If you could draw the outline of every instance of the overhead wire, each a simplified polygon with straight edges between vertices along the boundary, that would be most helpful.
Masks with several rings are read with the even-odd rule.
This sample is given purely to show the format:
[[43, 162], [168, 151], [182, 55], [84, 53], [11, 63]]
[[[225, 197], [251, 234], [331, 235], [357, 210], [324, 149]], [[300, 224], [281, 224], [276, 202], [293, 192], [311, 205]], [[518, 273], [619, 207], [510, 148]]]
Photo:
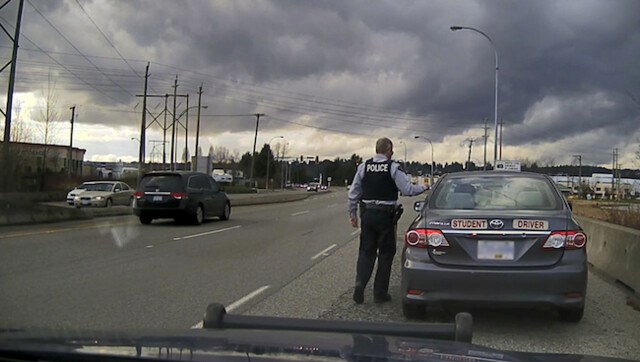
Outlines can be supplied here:
[[[117, 102], [120, 102], [120, 100], [115, 98], [108, 94], [98, 89], [93, 85], [87, 82], [78, 76], [64, 65], [41, 48], [27, 36], [21, 32], [21, 37], [29, 42], [57, 64], [60, 66], [79, 80], [88, 86], [107, 97]], [[9, 23], [1, 15], [0, 19], [7, 23]]]
[[133, 97], [135, 97], [135, 95], [126, 89], [121, 86], [113, 80], [106, 74], [88, 57], [79, 49], [46, 17], [30, 0], [26, 0], [29, 5], [42, 17], [49, 26], [53, 29], [75, 50], [90, 64], [94, 66], [98, 71], [111, 81], [123, 91]]

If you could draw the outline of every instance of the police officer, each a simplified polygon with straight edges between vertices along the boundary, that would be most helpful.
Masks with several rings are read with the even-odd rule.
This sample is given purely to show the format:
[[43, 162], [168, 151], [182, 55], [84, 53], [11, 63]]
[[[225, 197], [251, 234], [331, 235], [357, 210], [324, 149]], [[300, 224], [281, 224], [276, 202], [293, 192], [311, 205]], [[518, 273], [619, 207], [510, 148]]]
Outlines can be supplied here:
[[376, 156], [359, 165], [348, 194], [350, 223], [354, 227], [358, 227], [358, 203], [361, 208], [361, 228], [359, 252], [357, 263], [357, 272], [353, 299], [358, 305], [364, 302], [364, 290], [371, 277], [376, 259], [378, 257], [378, 266], [374, 282], [373, 292], [375, 303], [383, 303], [391, 300], [388, 290], [391, 269], [396, 250], [395, 222], [394, 217], [399, 191], [404, 196], [412, 196], [421, 194], [429, 188], [425, 186], [411, 184], [407, 176], [391, 158], [393, 154], [393, 144], [389, 138], [379, 138], [376, 143]]

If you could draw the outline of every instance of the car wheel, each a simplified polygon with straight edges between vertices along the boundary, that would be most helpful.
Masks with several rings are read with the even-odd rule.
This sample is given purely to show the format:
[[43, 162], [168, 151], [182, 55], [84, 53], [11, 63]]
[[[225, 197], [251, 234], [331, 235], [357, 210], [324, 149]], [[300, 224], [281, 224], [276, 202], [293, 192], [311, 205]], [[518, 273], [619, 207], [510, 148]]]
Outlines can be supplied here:
[[108, 198], [105, 203], [105, 207], [109, 208], [112, 207], [113, 203], [112, 199]]
[[558, 311], [559, 315], [559, 319], [562, 321], [575, 323], [580, 322], [583, 316], [584, 312], [584, 306], [577, 308], [567, 308], [559, 309]]
[[424, 304], [409, 303], [402, 301], [402, 308], [404, 317], [408, 319], [424, 319], [426, 316], [426, 308]]
[[224, 209], [223, 208], [223, 213], [220, 217], [221, 220], [229, 220], [230, 216], [231, 209], [229, 203], [226, 203]]
[[202, 205], [198, 205], [194, 214], [192, 218], [192, 220], [195, 225], [201, 225], [204, 219], [204, 211]]
[[144, 216], [142, 214], [139, 218], [141, 223], [146, 225], [151, 224], [152, 220], [152, 218], [148, 216]]

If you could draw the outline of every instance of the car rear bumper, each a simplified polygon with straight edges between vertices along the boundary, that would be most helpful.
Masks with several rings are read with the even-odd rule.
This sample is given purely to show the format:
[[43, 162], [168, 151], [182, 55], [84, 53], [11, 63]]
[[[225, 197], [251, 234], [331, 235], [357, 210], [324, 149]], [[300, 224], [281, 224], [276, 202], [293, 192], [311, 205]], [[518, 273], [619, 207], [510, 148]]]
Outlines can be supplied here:
[[460, 304], [487, 308], [548, 306], [559, 308], [569, 308], [584, 306], [588, 273], [587, 262], [581, 252], [566, 252], [561, 262], [552, 267], [534, 268], [470, 268], [443, 266], [431, 262], [415, 261], [405, 258], [402, 268], [402, 283], [403, 301], [410, 303], [445, 305]]
[[134, 214], [139, 217], [142, 216], [149, 217], [153, 219], [168, 218], [174, 218], [182, 216], [195, 214], [195, 205], [184, 204], [178, 207], [168, 208], [140, 207], [134, 207], [133, 210]]

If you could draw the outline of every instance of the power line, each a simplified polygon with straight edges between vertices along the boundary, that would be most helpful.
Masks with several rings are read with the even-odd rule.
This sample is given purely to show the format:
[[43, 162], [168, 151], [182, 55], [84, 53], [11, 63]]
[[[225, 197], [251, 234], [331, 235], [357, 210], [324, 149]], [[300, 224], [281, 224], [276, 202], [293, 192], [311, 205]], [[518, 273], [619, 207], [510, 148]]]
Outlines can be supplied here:
[[[59, 65], [68, 72], [73, 75], [79, 80], [93, 89], [111, 99], [117, 102], [121, 101], [111, 96], [96, 88], [91, 84], [87, 82], [78, 76], [64, 65], [50, 55], [45, 51], [39, 47], [36, 43], [31, 40], [25, 35], [21, 33], [21, 36], [28, 41], [51, 59], [57, 64]], [[0, 16], [0, 20], [1, 18], [4, 22], [8, 22], [5, 19]]]
[[106, 74], [94, 63], [93, 63], [89, 57], [88, 57], [73, 44], [58, 28], [49, 21], [47, 17], [45, 17], [39, 9], [32, 4], [31, 0], [26, 0], [27, 2], [47, 23], [49, 25], [75, 50], [88, 62], [92, 65], [101, 73], [108, 79], [111, 81], [126, 93], [135, 98], [134, 94], [125, 89], [118, 84], [114, 81]]
[[76, 0], [76, 2], [79, 7], [85, 15], [91, 22], [107, 42], [115, 51], [122, 60], [126, 63], [136, 76], [137, 76], [141, 79], [142, 78], [123, 56], [116, 47], [104, 33], [91, 17], [84, 8], [79, 1], [80, 0]]

